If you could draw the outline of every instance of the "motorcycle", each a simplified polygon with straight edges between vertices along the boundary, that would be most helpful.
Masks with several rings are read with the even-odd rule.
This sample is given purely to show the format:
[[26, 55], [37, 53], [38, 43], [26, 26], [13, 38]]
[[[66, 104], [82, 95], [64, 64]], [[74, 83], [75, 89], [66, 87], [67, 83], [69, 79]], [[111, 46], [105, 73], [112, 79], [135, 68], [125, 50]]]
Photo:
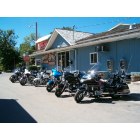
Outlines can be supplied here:
[[99, 64], [96, 64], [95, 66], [91, 68], [91, 69], [86, 75], [82, 77], [80, 81], [81, 81], [82, 85], [77, 91], [74, 97], [74, 100], [78, 103], [82, 101], [84, 97], [91, 97], [98, 98], [102, 97], [109, 96], [113, 98], [115, 98], [126, 95], [129, 95], [130, 91], [125, 79], [125, 75], [122, 73], [118, 72], [114, 74], [112, 73], [109, 78], [110, 79], [104, 80], [102, 78], [103, 74], [102, 76], [101, 72], [99, 72], [98, 67], [99, 69]]
[[72, 92], [76, 92], [79, 87], [81, 83], [80, 84], [80, 79], [84, 74], [84, 72], [74, 71], [70, 72], [66, 71], [64, 71], [62, 78], [62, 79], [61, 83], [58, 84], [55, 91], [55, 95], [58, 97], [60, 97], [62, 93], [66, 90], [67, 90], [71, 93]]
[[23, 75], [20, 79], [19, 81], [22, 86], [23, 86], [27, 83], [32, 85], [33, 84], [33, 80], [34, 80], [37, 74], [35, 72], [31, 72], [26, 69], [25, 70], [25, 71]]
[[33, 81], [33, 85], [36, 87], [40, 85], [46, 85], [49, 80], [50, 76], [49, 77], [50, 74], [45, 71], [43, 72], [41, 72], [37, 74], [37, 76]]
[[61, 80], [62, 72], [59, 71], [55, 69], [52, 69], [51, 77], [49, 81], [47, 83], [46, 90], [49, 92], [51, 92], [54, 87], [56, 87], [57, 84], [61, 82]]
[[15, 69], [14, 72], [14, 74], [10, 76], [9, 80], [13, 83], [16, 83], [14, 82], [19, 81], [22, 76], [23, 72], [23, 71], [19, 69]]

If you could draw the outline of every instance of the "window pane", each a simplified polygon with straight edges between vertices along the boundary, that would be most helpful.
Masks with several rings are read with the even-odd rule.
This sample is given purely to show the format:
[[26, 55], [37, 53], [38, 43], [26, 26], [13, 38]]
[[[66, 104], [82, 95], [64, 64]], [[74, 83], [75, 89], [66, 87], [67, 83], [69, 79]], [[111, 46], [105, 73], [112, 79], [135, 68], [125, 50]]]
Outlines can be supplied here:
[[67, 50], [66, 55], [66, 67], [70, 66], [69, 65], [69, 52]]
[[97, 53], [94, 53], [94, 63], [97, 63]]
[[89, 63], [93, 63], [93, 54], [91, 54], [91, 62]]
[[90, 63], [97, 63], [97, 53], [93, 53], [91, 54], [90, 55]]

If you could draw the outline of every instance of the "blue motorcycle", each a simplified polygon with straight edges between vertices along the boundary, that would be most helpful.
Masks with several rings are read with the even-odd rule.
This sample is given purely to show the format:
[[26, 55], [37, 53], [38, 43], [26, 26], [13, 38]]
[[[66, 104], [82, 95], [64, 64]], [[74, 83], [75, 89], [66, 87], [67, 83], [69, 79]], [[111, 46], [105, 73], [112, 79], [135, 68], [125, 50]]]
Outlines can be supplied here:
[[53, 88], [57, 86], [57, 84], [61, 82], [61, 77], [63, 74], [63, 73], [55, 69], [52, 69], [51, 78], [47, 83], [46, 90], [49, 92], [51, 92]]

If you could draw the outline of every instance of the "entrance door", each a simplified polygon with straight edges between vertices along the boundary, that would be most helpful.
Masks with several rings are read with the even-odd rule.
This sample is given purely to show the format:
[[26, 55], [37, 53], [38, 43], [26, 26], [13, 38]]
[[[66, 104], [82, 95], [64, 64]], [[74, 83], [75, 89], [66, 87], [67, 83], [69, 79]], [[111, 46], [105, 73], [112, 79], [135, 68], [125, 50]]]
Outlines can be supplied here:
[[69, 63], [69, 59], [70, 55], [69, 57], [69, 51], [64, 52], [58, 53], [58, 60], [57, 58], [58, 64], [57, 62], [58, 66], [58, 68], [59, 66], [62, 70], [70, 65]]

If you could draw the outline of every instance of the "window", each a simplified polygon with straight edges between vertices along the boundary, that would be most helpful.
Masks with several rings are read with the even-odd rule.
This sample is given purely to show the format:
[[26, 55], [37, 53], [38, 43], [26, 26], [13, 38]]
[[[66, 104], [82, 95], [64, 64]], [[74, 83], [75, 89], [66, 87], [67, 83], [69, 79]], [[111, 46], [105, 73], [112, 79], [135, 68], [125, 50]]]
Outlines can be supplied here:
[[94, 64], [98, 62], [98, 53], [90, 53], [90, 64]]
[[41, 64], [41, 59], [36, 59], [35, 62], [36, 62], [36, 66], [42, 65]]

